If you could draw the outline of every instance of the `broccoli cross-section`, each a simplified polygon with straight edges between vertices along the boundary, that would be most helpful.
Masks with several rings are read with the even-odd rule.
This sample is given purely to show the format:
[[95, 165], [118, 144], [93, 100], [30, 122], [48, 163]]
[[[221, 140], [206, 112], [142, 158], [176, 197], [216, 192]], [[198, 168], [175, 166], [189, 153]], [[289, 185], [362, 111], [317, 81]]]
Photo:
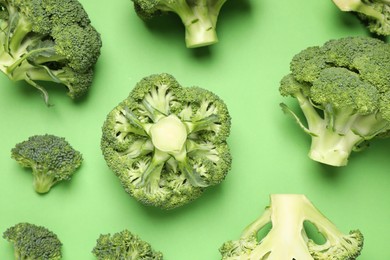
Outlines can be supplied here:
[[139, 17], [144, 20], [147, 20], [159, 15], [169, 12], [177, 14], [180, 18], [185, 27], [185, 41], [188, 48], [195, 48], [214, 44], [218, 42], [218, 38], [216, 32], [216, 27], [218, 16], [222, 7], [226, 0], [195, 0], [190, 1], [186, 0], [132, 0], [134, 3], [135, 10]]
[[390, 0], [333, 0], [334, 4], [342, 11], [347, 12], [352, 12], [365, 24], [366, 24], [369, 31], [378, 35], [383, 35], [385, 36], [390, 35]]
[[[327, 260], [331, 259], [340, 260], [354, 260], [359, 256], [363, 246], [364, 237], [359, 230], [352, 231], [348, 234], [343, 233], [330, 221], [307, 199], [305, 195], [297, 194], [272, 194], [270, 197], [270, 204], [262, 215], [251, 224], [245, 228], [241, 236], [238, 240], [228, 241], [221, 246], [220, 251], [223, 260], [258, 260], [262, 259], [273, 260]], [[318, 230], [325, 240], [324, 244], [317, 244], [314, 240], [309, 238], [304, 225], [307, 222], [312, 223]], [[258, 233], [270, 222], [272, 226], [270, 230], [264, 238], [258, 239]]]
[[47, 105], [49, 96], [45, 88], [39, 81], [52, 82], [65, 85], [71, 98], [77, 98], [83, 96], [88, 90], [93, 80], [93, 68], [99, 56], [102, 44], [100, 35], [91, 24], [88, 15], [80, 3], [76, 0], [31, 0], [27, 1], [17, 0], [0, 0], [0, 70], [8, 76], [11, 80], [16, 81], [24, 80], [36, 89], [40, 90]]
[[149, 243], [143, 240], [138, 236], [132, 233], [128, 230], [124, 230], [118, 233], [110, 234], [101, 234], [97, 240], [96, 244], [92, 251], [93, 255], [99, 260], [112, 260], [123, 259], [146, 260], [162, 260], [163, 256], [162, 253], [154, 250]]
[[329, 41], [322, 46], [309, 47], [294, 56], [290, 65], [291, 73], [282, 78], [279, 91], [282, 95], [296, 98], [306, 120], [307, 125], [289, 108], [282, 103], [283, 110], [293, 116], [304, 131], [310, 135], [312, 140], [309, 157], [315, 161], [334, 166], [343, 166], [347, 164], [351, 152], [359, 150], [362, 143], [385, 133], [390, 129], [390, 46], [380, 40], [368, 37], [348, 37]]
[[61, 181], [70, 180], [75, 171], [81, 164], [83, 160], [81, 153], [77, 151], [62, 137], [47, 134], [45, 135], [35, 135], [28, 138], [27, 140], [17, 144], [11, 151], [11, 157], [17, 161], [21, 166], [33, 169], [32, 170], [33, 178], [33, 187], [36, 192], [41, 193], [45, 193], [49, 192], [53, 185]]
[[62, 258], [61, 247], [62, 249], [62, 244], [56, 234], [44, 227], [28, 223], [19, 223], [9, 228], [3, 233], [3, 237], [9, 242], [13, 243], [15, 260], [59, 260]]
[[197, 87], [182, 87], [170, 74], [157, 74], [143, 78], [131, 92], [129, 96], [109, 113], [103, 127], [103, 134], [101, 144], [103, 153], [108, 165], [116, 174], [127, 192], [143, 203], [167, 209], [174, 208], [189, 202], [200, 196], [206, 187], [220, 183], [225, 177], [231, 165], [231, 156], [226, 140], [230, 132], [230, 123], [231, 119], [226, 105], [218, 96], [207, 90]]

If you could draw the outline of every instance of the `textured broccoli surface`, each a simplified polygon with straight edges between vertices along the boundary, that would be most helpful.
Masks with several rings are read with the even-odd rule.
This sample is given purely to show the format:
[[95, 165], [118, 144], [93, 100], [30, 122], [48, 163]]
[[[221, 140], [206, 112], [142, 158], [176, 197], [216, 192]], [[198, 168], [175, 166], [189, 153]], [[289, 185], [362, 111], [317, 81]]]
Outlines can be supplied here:
[[346, 165], [351, 152], [359, 150], [362, 143], [387, 132], [390, 126], [390, 45], [377, 39], [366, 37], [347, 37], [326, 42], [323, 46], [310, 47], [295, 55], [290, 66], [292, 72], [281, 80], [280, 91], [281, 95], [296, 98], [306, 120], [307, 127], [293, 111], [282, 103], [282, 109], [293, 116], [305, 132], [311, 135], [312, 141], [309, 157], [316, 161], [333, 166], [342, 166]]
[[47, 134], [45, 135], [35, 135], [28, 138], [27, 140], [17, 144], [11, 151], [11, 157], [17, 161], [21, 166], [33, 169], [32, 170], [33, 178], [33, 187], [37, 193], [46, 193], [57, 183], [64, 180], [70, 180], [76, 170], [81, 164], [83, 160], [81, 153], [77, 151], [62, 137]]
[[117, 175], [126, 191], [142, 203], [168, 209], [174, 208], [187, 203], [200, 196], [206, 187], [220, 183], [225, 177], [231, 165], [231, 156], [226, 140], [230, 132], [231, 119], [226, 105], [218, 96], [207, 90], [197, 87], [182, 87], [170, 74], [157, 74], [143, 78], [130, 93], [130, 95], [109, 113], [103, 127], [103, 133], [101, 145], [104, 157], [108, 165]]
[[77, 98], [82, 96], [88, 91], [93, 79], [93, 68], [99, 56], [102, 44], [100, 35], [91, 24], [88, 15], [77, 0], [0, 0], [0, 70], [6, 74], [11, 80], [16, 81], [24, 80], [43, 94], [44, 99], [47, 104], [49, 96], [45, 88], [39, 81], [52, 82], [65, 85], [71, 98]]
[[[327, 260], [331, 259], [338, 260], [354, 260], [359, 256], [363, 246], [364, 238], [362, 234], [359, 230], [352, 231], [348, 234], [344, 234], [317, 209], [314, 206], [304, 195], [298, 194], [272, 194], [270, 197], [270, 205], [265, 208], [265, 212], [245, 229], [238, 240], [230, 241], [225, 242], [220, 249], [223, 260], [279, 260], [283, 259], [288, 260]], [[313, 240], [309, 238], [304, 226], [304, 222], [310, 222], [316, 227], [325, 240], [324, 244], [318, 244]], [[270, 230], [264, 238], [258, 239], [258, 233], [269, 223], [273, 224]]]
[[58, 260], [62, 258], [61, 250], [62, 244], [58, 238], [56, 234], [44, 227], [28, 223], [19, 223], [9, 228], [3, 233], [3, 237], [8, 241], [12, 243], [14, 247], [15, 260]]
[[226, 0], [190, 0], [192, 1], [184, 0], [132, 0], [134, 3], [135, 10], [139, 17], [144, 20], [147, 20], [157, 16], [168, 12], [175, 13], [179, 16], [185, 27], [185, 40], [187, 48], [195, 48], [214, 44], [218, 42], [216, 31], [216, 27], [218, 16], [222, 7]]
[[366, 24], [369, 31], [378, 35], [390, 35], [390, 0], [332, 0], [335, 4], [341, 11], [348, 12], [352, 12], [365, 24]]
[[123, 259], [146, 260], [162, 260], [164, 255], [160, 252], [153, 250], [150, 244], [142, 240], [138, 236], [133, 234], [129, 230], [124, 230], [114, 234], [101, 234], [97, 241], [95, 246], [92, 251], [93, 255], [99, 260], [118, 260]]

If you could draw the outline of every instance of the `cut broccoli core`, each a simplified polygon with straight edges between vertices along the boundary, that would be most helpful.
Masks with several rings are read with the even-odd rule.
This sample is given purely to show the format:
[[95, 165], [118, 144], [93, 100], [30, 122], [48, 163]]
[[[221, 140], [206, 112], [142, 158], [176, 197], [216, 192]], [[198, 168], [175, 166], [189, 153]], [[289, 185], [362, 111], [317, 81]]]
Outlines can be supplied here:
[[155, 124], [151, 126], [149, 133], [151, 137], [153, 145], [161, 151], [169, 153], [179, 153], [182, 149], [186, 141], [187, 137], [187, 131], [186, 127], [177, 116], [173, 115], [168, 116], [161, 119]]

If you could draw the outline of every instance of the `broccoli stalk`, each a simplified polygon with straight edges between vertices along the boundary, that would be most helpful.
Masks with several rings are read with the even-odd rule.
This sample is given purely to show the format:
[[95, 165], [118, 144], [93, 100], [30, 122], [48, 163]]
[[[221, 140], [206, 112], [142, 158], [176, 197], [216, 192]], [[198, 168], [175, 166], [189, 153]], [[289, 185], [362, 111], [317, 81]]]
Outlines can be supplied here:
[[374, 0], [370, 1], [358, 0], [333, 0], [334, 4], [342, 11], [347, 12], [352, 12], [356, 13], [361, 20], [366, 23], [370, 31], [379, 35], [390, 35], [390, 0]]
[[144, 0], [132, 0], [134, 3], [135, 9], [140, 18], [146, 20], [162, 13], [169, 12], [176, 13], [180, 18], [185, 27], [185, 40], [188, 48], [195, 48], [214, 44], [218, 42], [218, 38], [216, 32], [216, 23], [221, 9], [226, 0], [198, 0], [194, 1], [178, 0], [160, 0], [156, 1]]
[[[239, 240], [225, 242], [220, 249], [223, 260], [243, 259], [265, 259], [269, 260], [290, 259], [311, 260], [309, 259], [322, 260], [333, 259], [352, 260], [357, 258], [360, 254], [363, 244], [364, 237], [358, 230], [352, 231], [347, 235], [343, 233], [318, 210], [304, 195], [298, 194], [272, 194], [270, 197], [270, 205], [266, 208], [264, 213], [244, 230]], [[304, 222], [310, 222], [317, 228], [319, 232], [326, 240], [324, 244], [317, 244], [311, 239], [308, 236], [304, 226]], [[257, 235], [268, 223], [272, 223], [272, 228], [265, 237], [258, 241]]]
[[86, 12], [77, 0], [64, 1], [58, 0], [50, 0], [43, 4], [38, 0], [33, 0], [28, 2], [17, 0], [13, 1], [7, 0], [0, 0], [0, 70], [8, 76], [13, 81], [25, 81], [41, 92], [47, 105], [49, 96], [45, 88], [37, 82], [42, 81], [52, 82], [64, 85], [68, 88], [68, 95], [72, 98], [77, 98], [85, 94], [91, 84], [93, 76], [93, 67], [100, 55], [101, 41], [99, 33], [92, 26]]
[[183, 88], [170, 74], [159, 74], [146, 77], [139, 82], [127, 98], [110, 112], [104, 124], [101, 147], [108, 165], [120, 179], [127, 192], [143, 203], [167, 209], [175, 208], [198, 198], [205, 188], [220, 183], [225, 177], [230, 168], [231, 158], [226, 141], [230, 131], [230, 117], [226, 106], [221, 99], [209, 91], [197, 87]]

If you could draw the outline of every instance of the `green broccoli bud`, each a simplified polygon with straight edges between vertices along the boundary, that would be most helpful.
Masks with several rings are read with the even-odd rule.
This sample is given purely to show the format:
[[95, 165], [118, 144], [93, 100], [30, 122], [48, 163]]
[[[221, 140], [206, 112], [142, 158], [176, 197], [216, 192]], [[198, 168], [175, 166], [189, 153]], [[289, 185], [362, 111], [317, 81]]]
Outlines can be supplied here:
[[58, 260], [62, 258], [61, 248], [62, 244], [58, 238], [56, 234], [44, 227], [28, 223], [19, 223], [9, 228], [3, 233], [3, 237], [8, 241], [12, 243], [14, 247], [14, 255], [16, 260]]
[[184, 88], [169, 74], [161, 74], [144, 77], [130, 93], [129, 97], [122, 102], [109, 113], [103, 127], [103, 134], [101, 144], [103, 153], [108, 165], [119, 178], [126, 191], [143, 203], [167, 209], [175, 208], [191, 201], [198, 197], [206, 187], [218, 184], [224, 179], [231, 165], [231, 156], [226, 140], [230, 132], [230, 116], [224, 102], [217, 96], [211, 92], [198, 87]]
[[[354, 260], [359, 256], [363, 246], [364, 238], [362, 234], [359, 230], [352, 231], [348, 234], [343, 233], [316, 208], [304, 195], [296, 194], [272, 194], [270, 197], [270, 205], [266, 207], [264, 213], [252, 223], [246, 227], [238, 240], [227, 241], [221, 246], [220, 251], [223, 260], [252, 259], [265, 259], [270, 260], [291, 259], [310, 260], [308, 259], [323, 260], [335, 259], [342, 260]], [[304, 225], [307, 222], [312, 223], [325, 240], [324, 243], [318, 244], [312, 239], [308, 237], [306, 229]], [[268, 233], [262, 238], [258, 240], [258, 233], [266, 227], [270, 222], [272, 226]]]
[[53, 185], [61, 181], [70, 180], [73, 175], [82, 162], [82, 155], [72, 147], [64, 138], [46, 134], [47, 135], [35, 135], [28, 138], [27, 140], [17, 144], [11, 151], [11, 157], [17, 161], [21, 166], [33, 169], [32, 170], [33, 178], [33, 187], [36, 192], [41, 193], [45, 193], [49, 192]]
[[152, 248], [150, 244], [142, 240], [136, 235], [127, 230], [122, 231], [114, 234], [101, 234], [97, 241], [95, 246], [92, 251], [93, 255], [99, 260], [107, 260], [126, 259], [149, 260], [162, 260], [163, 256], [161, 252], [155, 251]]

